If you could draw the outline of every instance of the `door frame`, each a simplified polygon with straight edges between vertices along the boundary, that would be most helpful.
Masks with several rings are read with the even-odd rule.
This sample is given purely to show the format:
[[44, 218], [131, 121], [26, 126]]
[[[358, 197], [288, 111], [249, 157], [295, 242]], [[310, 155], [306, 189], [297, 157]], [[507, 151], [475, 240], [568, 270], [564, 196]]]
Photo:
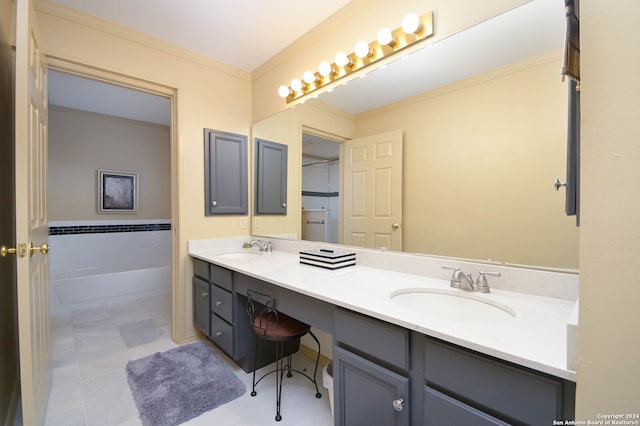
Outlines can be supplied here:
[[[0, 84], [0, 98], [2, 102], [0, 117], [0, 191], [4, 208], [0, 212], [0, 244], [9, 247], [16, 247], [16, 221], [13, 206], [15, 195], [15, 150], [16, 138], [14, 128], [16, 119], [15, 102], [15, 53], [9, 31], [15, 23], [15, 10], [9, 10], [0, 17], [0, 25], [3, 31], [0, 35], [0, 73], [9, 77]], [[4, 388], [0, 389], [0, 425], [13, 425], [20, 401], [20, 380], [17, 291], [17, 272], [16, 259], [12, 255], [5, 258], [0, 258], [0, 285], [4, 286], [0, 292], [0, 325], [3, 329], [2, 333], [10, 342], [10, 346], [0, 348], [1, 375], [5, 382], [0, 384]]]
[[[328, 132], [306, 124], [302, 124], [300, 128], [300, 163], [298, 181], [300, 184], [300, 195], [302, 192], [302, 175], [303, 153], [302, 144], [303, 134], [308, 134], [322, 138], [329, 142], [333, 142], [339, 144], [339, 149], [338, 160], [339, 164], [338, 171], [338, 186], [339, 190], [338, 203], [338, 244], [342, 244], [342, 233], [344, 201], [343, 191], [344, 187], [343, 176], [344, 169], [343, 165], [344, 147], [344, 142], [351, 140], [351, 138]], [[302, 232], [302, 217], [301, 212], [298, 212], [298, 234], [301, 240]]]
[[177, 342], [176, 330], [183, 328], [184, 318], [176, 308], [184, 305], [184, 296], [178, 287], [180, 281], [178, 228], [179, 218], [179, 211], [178, 146], [177, 111], [177, 101], [179, 92], [177, 88], [90, 66], [54, 57], [48, 57], [48, 69], [128, 88], [168, 98], [170, 102], [170, 114], [171, 118], [170, 129], [170, 183], [172, 250], [172, 327], [171, 331], [173, 340]]

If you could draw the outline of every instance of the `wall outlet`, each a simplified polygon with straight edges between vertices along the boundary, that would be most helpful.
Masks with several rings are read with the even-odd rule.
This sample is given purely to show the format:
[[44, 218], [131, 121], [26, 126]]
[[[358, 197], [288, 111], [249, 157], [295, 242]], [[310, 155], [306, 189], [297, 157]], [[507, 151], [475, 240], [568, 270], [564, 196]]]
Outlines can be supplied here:
[[260, 228], [261, 226], [261, 218], [259, 217], [254, 217], [254, 227], [256, 228]]
[[240, 218], [239, 227], [241, 229], [247, 229], [248, 225], [248, 222], [246, 217], [242, 217]]

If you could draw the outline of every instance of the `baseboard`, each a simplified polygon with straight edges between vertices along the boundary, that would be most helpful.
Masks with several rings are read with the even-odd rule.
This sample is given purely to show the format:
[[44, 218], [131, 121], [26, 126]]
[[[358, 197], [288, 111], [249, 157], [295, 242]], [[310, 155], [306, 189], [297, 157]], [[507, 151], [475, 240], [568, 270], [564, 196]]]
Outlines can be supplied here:
[[16, 415], [18, 411], [18, 407], [20, 400], [20, 384], [19, 380], [16, 380], [13, 387], [11, 398], [7, 412], [6, 417], [3, 422], [4, 426], [13, 426], [14, 424]]
[[[306, 346], [301, 344], [300, 347], [300, 353], [304, 356], [310, 359], [315, 361], [315, 360], [317, 356], [317, 350], [314, 350]], [[330, 362], [332, 360], [321, 353], [319, 363], [323, 366]]]

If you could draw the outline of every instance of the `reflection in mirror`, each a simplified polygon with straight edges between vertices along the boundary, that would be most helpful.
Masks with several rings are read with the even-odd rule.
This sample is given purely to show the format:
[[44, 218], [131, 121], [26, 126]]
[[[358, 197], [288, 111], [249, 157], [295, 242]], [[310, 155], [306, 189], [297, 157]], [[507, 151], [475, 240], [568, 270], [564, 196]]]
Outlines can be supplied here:
[[262, 139], [256, 138], [255, 187], [255, 210], [256, 214], [286, 215], [287, 211], [287, 153], [288, 149], [287, 145], [277, 143]]
[[[289, 145], [289, 210], [287, 216], [275, 219], [264, 216], [254, 218], [252, 234], [300, 238], [302, 221], [301, 182], [303, 153], [302, 130], [307, 127], [320, 130], [340, 140], [364, 137], [402, 128], [404, 142], [403, 167], [403, 210], [400, 228], [403, 238], [403, 251], [553, 268], [577, 268], [578, 231], [572, 218], [564, 216], [564, 195], [553, 190], [553, 180], [565, 175], [567, 126], [567, 83], [560, 78], [564, 15], [561, 1], [535, 0], [519, 8], [435, 44], [372, 74], [256, 124], [253, 135]], [[406, 87], [422, 87], [422, 80], [438, 80], [438, 84], [417, 94], [404, 91]], [[396, 77], [394, 69], [396, 63], [411, 71], [418, 80], [412, 81], [410, 76]], [[495, 34], [495, 44], [479, 43], [481, 33]], [[413, 61], [430, 55], [426, 65], [411, 65]], [[496, 19], [500, 21], [501, 33], [492, 33]], [[339, 215], [350, 200], [340, 199]], [[339, 194], [345, 182], [340, 171]], [[392, 99], [393, 103], [382, 106], [382, 99]], [[362, 100], [379, 103], [361, 106]], [[533, 25], [520, 20], [533, 17]], [[515, 39], [524, 43], [512, 48]], [[402, 99], [393, 98], [398, 93], [402, 93]], [[365, 95], [355, 93], [366, 89]]]
[[301, 182], [302, 200], [301, 239], [309, 241], [339, 243], [339, 200], [340, 188], [339, 184], [340, 142], [313, 133], [309, 131], [303, 131], [302, 138], [302, 169]]

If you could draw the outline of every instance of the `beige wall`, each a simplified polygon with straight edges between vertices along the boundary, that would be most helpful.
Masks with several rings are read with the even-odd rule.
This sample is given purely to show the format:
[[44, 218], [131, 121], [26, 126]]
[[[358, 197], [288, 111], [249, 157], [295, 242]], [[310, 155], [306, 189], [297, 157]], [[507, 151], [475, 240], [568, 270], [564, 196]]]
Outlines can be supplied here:
[[582, 108], [581, 198], [582, 216], [580, 240], [580, 312], [577, 417], [581, 419], [597, 419], [597, 415], [640, 413], [640, 338], [638, 313], [640, 305], [640, 188], [640, 112], [638, 71], [640, 67], [640, 35], [639, 31], [640, 3], [634, 0], [607, 2], [596, 0], [581, 0]]
[[404, 139], [403, 176], [403, 251], [478, 259], [491, 259], [513, 263], [575, 269], [578, 265], [578, 230], [575, 225], [575, 218], [564, 215], [565, 193], [553, 191], [552, 181], [557, 177], [564, 179], [566, 164], [567, 112], [567, 82], [563, 83], [559, 75], [561, 51], [536, 58], [386, 107], [358, 115], [356, 119], [356, 138], [402, 128]]
[[191, 288], [192, 264], [189, 259], [187, 241], [194, 239], [241, 235], [248, 235], [250, 229], [241, 227], [241, 216], [204, 217], [204, 166], [203, 129], [208, 128], [248, 135], [251, 123], [251, 83], [249, 74], [217, 62], [193, 54], [139, 34], [92, 19], [47, 2], [38, 4], [38, 18], [44, 50], [49, 56], [95, 68], [96, 73], [107, 69], [112, 78], [120, 79], [122, 75], [149, 85], [154, 84], [166, 93], [173, 93], [176, 112], [173, 128], [175, 139], [172, 146], [172, 188], [174, 203], [172, 210], [174, 245], [177, 261], [174, 267], [174, 308], [177, 312], [173, 326], [174, 339], [181, 342], [196, 336], [193, 326]]
[[[49, 201], [48, 205], [49, 221], [125, 219], [171, 219], [170, 128], [165, 126], [52, 106], [49, 110], [49, 174], [48, 187]], [[97, 214], [97, 169], [137, 172], [138, 176], [138, 212], [134, 214]]]

